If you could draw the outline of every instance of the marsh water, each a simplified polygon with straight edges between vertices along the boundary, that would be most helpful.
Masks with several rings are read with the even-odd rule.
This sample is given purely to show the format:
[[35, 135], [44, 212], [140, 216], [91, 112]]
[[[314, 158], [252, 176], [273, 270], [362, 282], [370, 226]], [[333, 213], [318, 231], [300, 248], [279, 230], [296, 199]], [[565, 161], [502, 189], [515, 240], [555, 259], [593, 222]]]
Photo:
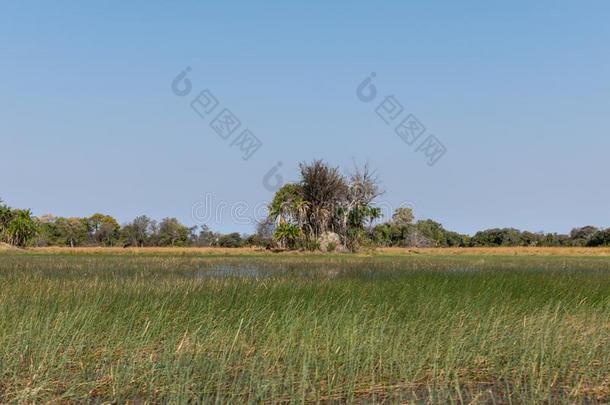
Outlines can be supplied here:
[[517, 272], [542, 272], [547, 275], [567, 275], [584, 271], [590, 276], [608, 277], [610, 273], [610, 259], [605, 257], [559, 257], [463, 256], [429, 256], [425, 255], [401, 256], [310, 255], [220, 256], [152, 254], [131, 255], [127, 254], [90, 255], [84, 254], [9, 254], [3, 254], [0, 263], [0, 276], [9, 277], [17, 270], [33, 276], [67, 278], [94, 277], [163, 279], [172, 278], [188, 278], [196, 280], [235, 279], [253, 280], [264, 279], [390, 279], [398, 277], [415, 277], [419, 274], [435, 274], [442, 277], [467, 277], [492, 273]]

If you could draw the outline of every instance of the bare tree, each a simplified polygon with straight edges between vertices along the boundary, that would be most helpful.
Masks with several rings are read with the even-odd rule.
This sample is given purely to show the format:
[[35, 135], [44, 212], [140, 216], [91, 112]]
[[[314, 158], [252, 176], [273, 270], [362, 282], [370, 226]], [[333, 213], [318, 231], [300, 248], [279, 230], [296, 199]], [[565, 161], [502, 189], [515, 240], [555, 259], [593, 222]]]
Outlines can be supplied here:
[[338, 168], [331, 167], [321, 160], [316, 160], [309, 164], [305, 163], [300, 164], [301, 176], [301, 185], [303, 198], [308, 204], [306, 216], [307, 222], [311, 227], [311, 237], [316, 238], [322, 233], [332, 229], [333, 221], [333, 217], [341, 206], [349, 192], [349, 188], [344, 178], [340, 173]]
[[[277, 191], [269, 207], [270, 217], [278, 227], [285, 225], [298, 227], [307, 241], [316, 241], [324, 232], [331, 231], [337, 233], [342, 239], [343, 244], [347, 247], [349, 241], [355, 238], [360, 239], [365, 232], [365, 224], [370, 225], [374, 219], [380, 217], [380, 210], [373, 206], [375, 199], [382, 193], [376, 173], [366, 164], [362, 166], [355, 165], [355, 170], [346, 177], [341, 174], [338, 168], [330, 166], [321, 160], [316, 160], [310, 163], [301, 163], [300, 167], [301, 175], [301, 181], [296, 184], [287, 184]], [[287, 231], [290, 227], [284, 226], [282, 230]]]
[[[344, 200], [339, 210], [337, 218], [340, 222], [339, 224], [340, 233], [346, 235], [349, 226], [359, 227], [364, 226], [363, 221], [369, 221], [369, 225], [376, 218], [380, 215], [379, 211], [373, 208], [374, 200], [384, 193], [380, 186], [380, 181], [375, 171], [371, 169], [368, 162], [361, 166], [355, 163], [354, 166], [354, 171], [348, 174], [349, 183], [347, 192]], [[346, 237], [343, 242], [347, 242]]]
[[350, 194], [351, 199], [363, 205], [370, 205], [375, 199], [384, 194], [384, 192], [381, 188], [379, 178], [376, 171], [372, 170], [367, 162], [361, 166], [355, 163], [355, 167], [353, 172], [349, 173]]

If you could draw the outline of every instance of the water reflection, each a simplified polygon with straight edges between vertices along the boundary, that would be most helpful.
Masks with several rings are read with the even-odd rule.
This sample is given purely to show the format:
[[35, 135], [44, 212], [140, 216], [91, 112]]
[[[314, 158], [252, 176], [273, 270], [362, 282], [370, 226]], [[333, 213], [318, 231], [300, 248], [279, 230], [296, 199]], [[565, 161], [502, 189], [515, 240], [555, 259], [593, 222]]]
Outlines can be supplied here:
[[194, 276], [201, 279], [220, 278], [250, 278], [254, 279], [263, 278], [334, 278], [350, 272], [336, 266], [308, 266], [289, 264], [271, 264], [267, 263], [263, 264], [252, 263], [248, 264], [236, 263], [216, 263], [212, 264], [206, 264], [196, 270]]
[[433, 272], [439, 275], [448, 276], [462, 274], [480, 274], [483, 270], [472, 267], [457, 267], [418, 269], [399, 268], [380, 265], [357, 265], [344, 263], [340, 264], [335, 263], [320, 265], [308, 265], [284, 263], [247, 263], [234, 262], [230, 263], [210, 263], [200, 264], [194, 271], [182, 273], [187, 276], [193, 276], [199, 279], [230, 278], [258, 279], [263, 278], [333, 279], [338, 278], [378, 279], [383, 278], [393, 278], [408, 274], [414, 275]]
[[258, 278], [269, 277], [272, 275], [270, 271], [255, 265], [235, 265], [220, 264], [197, 270], [196, 277], [204, 279], [209, 278], [225, 278], [229, 277], [244, 278]]

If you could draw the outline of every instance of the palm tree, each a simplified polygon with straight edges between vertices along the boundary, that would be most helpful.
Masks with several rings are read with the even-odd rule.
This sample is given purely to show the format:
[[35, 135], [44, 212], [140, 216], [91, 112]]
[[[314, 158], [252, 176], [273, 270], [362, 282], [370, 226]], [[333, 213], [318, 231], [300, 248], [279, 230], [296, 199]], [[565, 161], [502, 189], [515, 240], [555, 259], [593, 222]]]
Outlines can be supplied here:
[[16, 210], [13, 215], [14, 217], [8, 225], [6, 232], [7, 239], [10, 244], [24, 248], [37, 233], [37, 227], [30, 210]]
[[[356, 167], [356, 171], [347, 178], [340, 174], [339, 169], [332, 167], [320, 160], [316, 160], [311, 163], [304, 163], [300, 165], [301, 178], [300, 182], [287, 184], [278, 190], [269, 206], [269, 219], [278, 226], [289, 225], [300, 231], [299, 237], [303, 237], [308, 241], [316, 241], [324, 232], [331, 231], [339, 234], [345, 245], [350, 237], [350, 231], [355, 230], [362, 233], [367, 225], [380, 216], [380, 210], [373, 205], [375, 198], [381, 194], [375, 173], [366, 165], [362, 168]], [[286, 227], [277, 233], [279, 240], [283, 243], [287, 242]]]
[[316, 160], [311, 163], [303, 163], [300, 165], [301, 177], [300, 185], [302, 190], [302, 198], [309, 203], [307, 221], [311, 229], [309, 237], [313, 239], [330, 229], [333, 229], [333, 224], [338, 208], [340, 207], [348, 192], [348, 186], [344, 178], [340, 173], [338, 168], [330, 166], [321, 160]]
[[289, 248], [295, 247], [296, 241], [301, 237], [301, 232], [300, 228], [296, 225], [287, 223], [283, 223], [278, 225], [274, 233], [273, 238], [278, 241], [281, 248], [291, 247]]

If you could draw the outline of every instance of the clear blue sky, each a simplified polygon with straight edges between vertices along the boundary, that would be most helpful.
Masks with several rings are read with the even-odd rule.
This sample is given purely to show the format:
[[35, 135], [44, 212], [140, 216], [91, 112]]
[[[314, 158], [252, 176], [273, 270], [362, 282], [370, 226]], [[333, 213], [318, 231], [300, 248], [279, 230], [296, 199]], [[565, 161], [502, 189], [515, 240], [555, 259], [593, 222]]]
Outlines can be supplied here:
[[[88, 2], [5, 1], [0, 4], [0, 171], [0, 197], [14, 207], [31, 208], [36, 215], [86, 216], [98, 211], [111, 214], [123, 222], [143, 213], [158, 219], [172, 215], [191, 225], [192, 206], [210, 193], [215, 203], [244, 201], [251, 205], [267, 201], [272, 195], [262, 184], [263, 175], [280, 160], [285, 180], [295, 179], [298, 161], [321, 158], [348, 170], [353, 160], [370, 162], [383, 180], [385, 203], [394, 207], [408, 201], [419, 218], [430, 217], [455, 230], [470, 233], [483, 228], [513, 226], [526, 229], [565, 232], [578, 225], [610, 226], [610, 184], [607, 158], [610, 148], [610, 5], [608, 1], [418, 2], [392, 1], [223, 2], [118, 1]], [[433, 167], [427, 166], [424, 156], [403, 142], [374, 112], [376, 101], [367, 105], [356, 98], [355, 87], [373, 71], [380, 96], [393, 95], [447, 146], [448, 153]], [[220, 137], [188, 107], [195, 92], [209, 88], [264, 144], [249, 161], [243, 161], [238, 150]], [[182, 98], [173, 95], [170, 82], [188, 65], [194, 93]], [[253, 226], [236, 223], [226, 214], [220, 224], [210, 223], [213, 229], [249, 232]]]

